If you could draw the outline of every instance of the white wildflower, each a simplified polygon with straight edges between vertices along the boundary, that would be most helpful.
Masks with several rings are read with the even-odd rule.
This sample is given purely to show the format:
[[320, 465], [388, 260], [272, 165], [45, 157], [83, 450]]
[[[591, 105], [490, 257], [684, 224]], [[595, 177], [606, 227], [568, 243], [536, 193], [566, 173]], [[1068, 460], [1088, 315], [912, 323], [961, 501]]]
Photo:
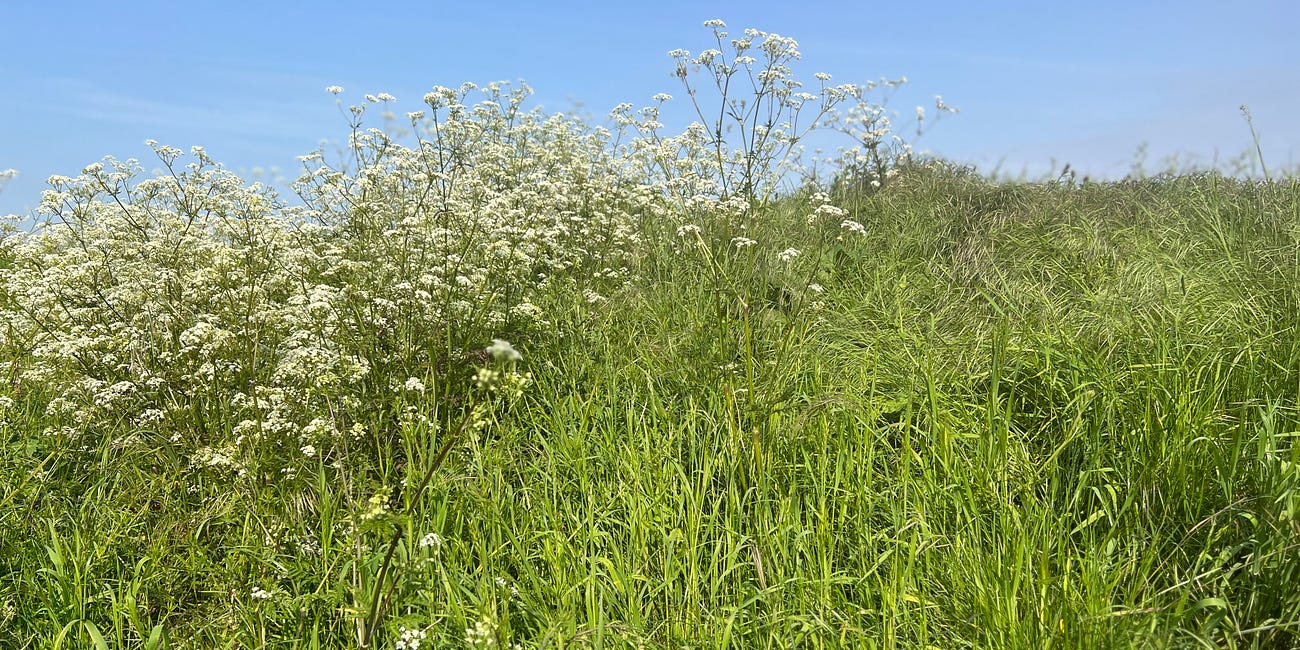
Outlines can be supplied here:
[[865, 226], [858, 222], [853, 220], [844, 220], [841, 224], [841, 228], [852, 234], [855, 234], [865, 236], [867, 233]]
[[385, 516], [389, 513], [390, 509], [388, 502], [391, 492], [390, 488], [384, 486], [367, 500], [367, 509], [361, 514], [361, 521], [370, 521], [378, 519]]
[[228, 456], [222, 453], [210, 449], [206, 449], [206, 455], [204, 449], [195, 455], [203, 459], [208, 467], [230, 467], [234, 465], [233, 460]]
[[506, 578], [498, 576], [493, 579], [498, 588], [504, 590], [509, 590], [511, 596], [517, 598], [519, 595], [519, 591], [517, 587], [509, 582]]
[[422, 642], [426, 637], [426, 632], [416, 629], [408, 629], [403, 626], [399, 626], [399, 637], [395, 645], [396, 650], [419, 650]]
[[722, 56], [722, 51], [715, 49], [708, 49], [699, 53], [695, 61], [696, 64], [708, 66], [712, 65], [716, 58]]
[[825, 216], [837, 218], [843, 216], [847, 213], [844, 209], [828, 204], [822, 204], [815, 211], [818, 216]]
[[[136, 420], [136, 425], [140, 427], [148, 426], [162, 421], [165, 416], [164, 412], [158, 409], [147, 409], [140, 414]], [[0, 403], [0, 410], [4, 409], [3, 403]], [[0, 400], [5, 399], [0, 397]]]
[[467, 628], [465, 632], [465, 638], [466, 644], [473, 648], [491, 648], [497, 645], [496, 633], [497, 627], [494, 621], [489, 616], [484, 616], [471, 628]]
[[528, 319], [536, 320], [540, 320], [543, 315], [542, 309], [533, 303], [527, 302], [523, 302], [509, 309], [512, 315]]
[[493, 343], [486, 348], [486, 352], [495, 360], [500, 361], [521, 361], [522, 355], [514, 348], [510, 342], [500, 339], [493, 339]]

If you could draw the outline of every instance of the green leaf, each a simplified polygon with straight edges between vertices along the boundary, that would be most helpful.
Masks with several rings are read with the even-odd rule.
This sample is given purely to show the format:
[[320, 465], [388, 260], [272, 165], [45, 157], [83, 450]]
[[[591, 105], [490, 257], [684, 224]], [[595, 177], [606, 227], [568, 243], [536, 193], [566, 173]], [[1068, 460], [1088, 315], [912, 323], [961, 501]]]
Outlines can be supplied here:
[[1193, 606], [1192, 611], [1204, 609], [1228, 609], [1228, 603], [1224, 599], [1216, 597], [1209, 597], [1199, 601]]
[[92, 621], [86, 620], [82, 620], [83, 626], [91, 638], [94, 645], [97, 650], [109, 650], [109, 647], [98, 627]]
[[145, 650], [158, 650], [162, 647], [165, 647], [163, 643], [164, 639], [164, 627], [160, 624], [154, 627], [151, 632], [149, 637], [144, 644]]

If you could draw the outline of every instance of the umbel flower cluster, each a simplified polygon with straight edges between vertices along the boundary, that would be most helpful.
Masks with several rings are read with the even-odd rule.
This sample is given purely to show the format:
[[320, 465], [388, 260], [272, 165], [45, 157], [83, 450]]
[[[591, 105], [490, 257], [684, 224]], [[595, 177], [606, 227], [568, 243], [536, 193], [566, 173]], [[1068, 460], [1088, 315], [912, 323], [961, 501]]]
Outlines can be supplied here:
[[[890, 134], [881, 124], [881, 110], [863, 102], [864, 87], [832, 84], [820, 73], [811, 92], [795, 79], [790, 66], [800, 55], [793, 39], [753, 30], [730, 40], [721, 21], [709, 21], [717, 46], [693, 57], [683, 51], [670, 52], [695, 118], [679, 135], [667, 136], [660, 116], [672, 97], [660, 93], [647, 108], [617, 107], [612, 131], [574, 117], [524, 109], [529, 88], [501, 83], [434, 88], [400, 128], [368, 128], [366, 112], [388, 111], [398, 98], [379, 93], [343, 110], [351, 130], [341, 159], [305, 154], [293, 201], [228, 172], [198, 146], [187, 152], [150, 142], [163, 171], [149, 176], [139, 162], [106, 158], [75, 177], [53, 176], [37, 210], [42, 223], [33, 233], [10, 230], [0, 241], [0, 353], [13, 371], [0, 390], [44, 409], [47, 434], [76, 445], [84, 436], [113, 436], [116, 446], [172, 444], [199, 465], [232, 474], [286, 472], [298, 459], [335, 458], [365, 432], [364, 409], [449, 390], [451, 370], [495, 336], [528, 337], [549, 332], [554, 320], [539, 304], [598, 303], [633, 277], [649, 237], [678, 242], [675, 232], [695, 233], [684, 253], [712, 246], [719, 257], [743, 248], [789, 264], [814, 257], [758, 235], [755, 220], [796, 166], [801, 137], [817, 125], [856, 119], [876, 163]], [[836, 232], [840, 211], [816, 194], [813, 209]], [[861, 223], [844, 221], [844, 232], [861, 233]], [[474, 390], [466, 372], [462, 390]]]
[[[569, 119], [519, 111], [525, 92], [487, 87], [487, 101], [466, 107], [469, 84], [456, 91], [440, 89], [430, 98], [435, 117], [419, 125], [417, 146], [398, 146], [383, 131], [355, 129], [345, 171], [325, 164], [319, 155], [304, 156], [306, 170], [295, 186], [303, 205], [289, 206], [266, 187], [246, 184], [194, 147], [187, 163], [178, 149], [152, 144], [165, 171], [146, 178], [139, 162], [108, 160], [90, 165], [76, 178], [53, 177], [39, 207], [47, 223], [34, 232], [4, 239], [3, 322], [0, 345], [19, 362], [14, 387], [52, 396], [45, 406], [49, 432], [72, 441], [105, 425], [128, 423], [121, 444], [147, 444], [154, 433], [198, 449], [200, 463], [247, 472], [249, 459], [291, 456], [305, 448], [327, 454], [356, 431], [358, 407], [386, 401], [412, 384], [438, 384], [461, 350], [480, 349], [493, 333], [545, 331], [549, 320], [535, 305], [537, 293], [570, 288], [593, 269], [622, 268], [635, 243], [633, 210], [646, 202], [646, 189], [611, 174], [603, 135]], [[196, 406], [212, 417], [193, 418]]]

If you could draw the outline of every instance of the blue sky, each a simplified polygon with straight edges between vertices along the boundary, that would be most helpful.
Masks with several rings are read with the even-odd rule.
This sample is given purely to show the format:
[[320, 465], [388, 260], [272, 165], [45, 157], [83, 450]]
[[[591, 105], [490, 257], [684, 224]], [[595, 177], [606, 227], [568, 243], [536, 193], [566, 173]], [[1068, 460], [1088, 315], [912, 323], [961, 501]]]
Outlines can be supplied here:
[[1054, 160], [1095, 175], [1124, 175], [1140, 145], [1148, 143], [1152, 163], [1173, 152], [1205, 161], [1234, 157], [1252, 145], [1237, 106], [1250, 104], [1271, 167], [1300, 165], [1300, 37], [1300, 3], [1289, 0], [1024, 2], [744, 1], [564, 2], [248, 2], [242, 1], [124, 2], [7, 2], [0, 5], [0, 169], [15, 168], [21, 173], [0, 194], [0, 213], [25, 213], [34, 206], [49, 174], [71, 175], [107, 155], [152, 163], [145, 139], [184, 148], [200, 144], [227, 167], [250, 174], [257, 168], [296, 174], [296, 156], [345, 137], [345, 127], [326, 85], [343, 85], [347, 101], [361, 102], [361, 94], [387, 92], [399, 97], [398, 112], [420, 109], [420, 98], [431, 86], [523, 78], [536, 89], [535, 102], [558, 112], [576, 105], [601, 117], [618, 102], [647, 103], [656, 92], [681, 93], [666, 51], [679, 47], [695, 52], [710, 46], [703, 20], [721, 17], [735, 35], [748, 26], [793, 37], [800, 42], [806, 73], [829, 71], [838, 83], [907, 75], [911, 83], [890, 104], [905, 116], [938, 94], [962, 110], [928, 133], [917, 147], [986, 169], [1042, 174]]

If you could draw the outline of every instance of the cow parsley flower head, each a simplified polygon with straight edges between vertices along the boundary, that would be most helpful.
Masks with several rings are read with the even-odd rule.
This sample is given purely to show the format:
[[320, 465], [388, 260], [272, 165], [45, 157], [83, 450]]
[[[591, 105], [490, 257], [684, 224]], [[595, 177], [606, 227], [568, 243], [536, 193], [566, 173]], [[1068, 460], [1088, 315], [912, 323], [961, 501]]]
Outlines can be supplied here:
[[325, 92], [335, 95], [338, 95], [344, 92], [344, 88], [340, 86], [336, 85], [333, 85], [326, 87]]
[[408, 629], [403, 626], [399, 626], [399, 637], [395, 645], [396, 650], [419, 650], [422, 642], [426, 637], [426, 632], [416, 629]]
[[473, 648], [489, 648], [494, 646], [498, 643], [496, 637], [497, 627], [496, 623], [490, 616], [486, 615], [475, 623], [474, 627], [467, 627], [465, 631], [465, 640], [467, 645]]
[[852, 234], [865, 236], [867, 233], [865, 226], [858, 222], [853, 220], [844, 220], [841, 224], [842, 229]]
[[699, 54], [694, 62], [700, 65], [710, 66], [718, 57], [722, 56], [722, 51], [715, 49], [708, 49], [699, 53]]
[[510, 342], [500, 339], [493, 339], [493, 343], [486, 348], [486, 352], [496, 361], [515, 362], [522, 360], [522, 355], [514, 348]]
[[815, 212], [818, 216], [839, 217], [845, 216], [846, 212], [844, 209], [828, 204], [824, 204], [817, 207]]

